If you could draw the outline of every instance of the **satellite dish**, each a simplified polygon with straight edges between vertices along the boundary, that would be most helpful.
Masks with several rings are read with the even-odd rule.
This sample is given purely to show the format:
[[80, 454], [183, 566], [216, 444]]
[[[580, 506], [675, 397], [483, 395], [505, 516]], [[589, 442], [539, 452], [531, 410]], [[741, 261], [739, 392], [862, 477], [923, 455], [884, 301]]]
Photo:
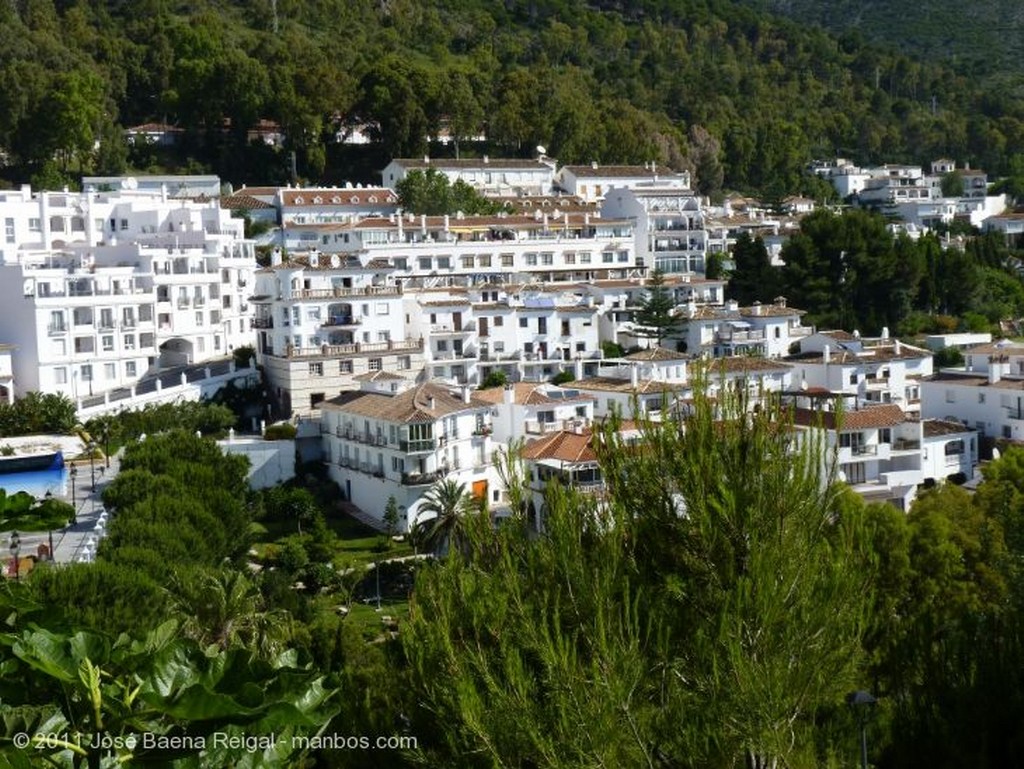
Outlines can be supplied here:
[[121, 183], [122, 189], [129, 190], [134, 190], [138, 188], [138, 182], [136, 178], [130, 176], [123, 179]]
[[546, 149], [545, 147], [541, 145], [537, 145], [536, 147], [536, 151], [541, 155], [546, 155]]

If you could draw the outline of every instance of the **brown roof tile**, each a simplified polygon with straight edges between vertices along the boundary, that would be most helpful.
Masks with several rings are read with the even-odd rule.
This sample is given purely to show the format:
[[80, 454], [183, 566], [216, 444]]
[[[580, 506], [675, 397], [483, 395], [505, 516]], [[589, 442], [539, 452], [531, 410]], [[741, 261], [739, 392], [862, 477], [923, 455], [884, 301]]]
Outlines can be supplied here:
[[674, 351], [660, 346], [656, 346], [647, 349], [643, 349], [625, 356], [626, 360], [637, 361], [652, 361], [656, 362], [667, 361], [677, 361], [686, 360], [690, 357], [685, 353]]
[[[879, 406], [843, 411], [840, 427], [842, 431], [877, 428], [892, 427], [908, 421], [906, 415], [898, 405], [892, 404], [884, 404]], [[838, 413], [831, 411], [819, 411], [810, 409], [798, 408], [793, 410], [794, 422], [799, 425], [816, 427], [819, 423], [827, 429], [836, 429]]]
[[936, 419], [927, 419], [922, 421], [923, 429], [923, 434], [925, 438], [964, 433], [973, 432], [973, 429], [960, 422], [950, 420]]
[[363, 392], [347, 392], [321, 404], [321, 409], [336, 410], [346, 413], [400, 423], [433, 422], [447, 415], [478, 408], [490, 408], [491, 404], [471, 395], [470, 403], [465, 403], [461, 395], [438, 383], [428, 382], [393, 396]]

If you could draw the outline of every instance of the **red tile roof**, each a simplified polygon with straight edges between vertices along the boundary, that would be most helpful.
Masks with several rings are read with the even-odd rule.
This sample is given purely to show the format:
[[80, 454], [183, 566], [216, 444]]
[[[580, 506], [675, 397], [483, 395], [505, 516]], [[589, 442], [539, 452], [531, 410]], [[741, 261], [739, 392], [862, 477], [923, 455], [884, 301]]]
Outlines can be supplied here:
[[[877, 406], [844, 411], [838, 424], [842, 431], [877, 428], [892, 427], [908, 421], [906, 415], [897, 404], [884, 404]], [[837, 427], [837, 412], [797, 408], [793, 412], [795, 424], [814, 427], [820, 425], [834, 431]]]

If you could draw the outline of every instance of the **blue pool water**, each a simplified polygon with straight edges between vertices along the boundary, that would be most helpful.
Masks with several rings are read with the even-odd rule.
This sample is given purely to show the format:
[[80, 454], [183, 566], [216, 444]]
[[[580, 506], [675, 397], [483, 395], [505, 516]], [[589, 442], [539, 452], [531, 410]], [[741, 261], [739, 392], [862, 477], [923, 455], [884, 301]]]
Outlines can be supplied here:
[[[21, 491], [25, 491], [37, 497], [43, 497], [48, 490], [55, 496], [70, 495], [70, 486], [66, 468], [48, 470], [5, 474], [0, 474], [0, 488], [4, 489], [9, 496]], [[80, 488], [79, 493], [84, 489]]]

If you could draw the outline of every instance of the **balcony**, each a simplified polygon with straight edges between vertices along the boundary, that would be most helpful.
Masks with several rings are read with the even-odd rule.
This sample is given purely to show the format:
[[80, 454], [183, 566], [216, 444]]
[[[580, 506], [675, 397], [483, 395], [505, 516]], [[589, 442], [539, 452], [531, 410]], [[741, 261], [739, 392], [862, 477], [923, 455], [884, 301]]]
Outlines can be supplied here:
[[362, 319], [352, 316], [330, 316], [320, 325], [325, 328], [334, 327], [341, 327], [359, 325], [362, 323]]
[[267, 317], [259, 317], [257, 318], [253, 318], [251, 322], [252, 327], [258, 329], [272, 329], [274, 326], [273, 318]]
[[190, 300], [187, 298], [179, 298], [177, 301], [177, 305], [178, 309], [188, 309], [190, 306]]
[[920, 451], [921, 445], [919, 440], [898, 439], [893, 442], [892, 447], [892, 451]]
[[761, 342], [765, 341], [765, 335], [764, 331], [758, 330], [752, 330], [748, 331], [716, 331], [714, 337], [715, 342], [722, 343], [738, 343]]
[[303, 289], [290, 292], [293, 299], [324, 299], [344, 297], [381, 296], [397, 296], [402, 294], [401, 288], [396, 286], [364, 286], [360, 287], [336, 287], [324, 289]]
[[137, 327], [137, 320], [133, 317], [129, 317], [127, 318], [123, 318], [121, 324], [124, 329], [133, 329]]
[[445, 473], [440, 471], [426, 473], [403, 473], [401, 479], [402, 485], [420, 486], [431, 485], [435, 482], [445, 477]]
[[48, 334], [51, 336], [57, 336], [62, 335], [67, 333], [68, 329], [64, 324], [50, 324], [48, 327]]
[[399, 440], [399, 450], [408, 454], [419, 453], [427, 453], [436, 450], [438, 444], [436, 440], [432, 438], [427, 439], [407, 440]]
[[493, 431], [493, 427], [490, 425], [482, 425], [474, 429], [472, 433], [473, 437], [480, 437], [487, 436], [491, 435]]
[[284, 356], [273, 356], [290, 358], [301, 357], [324, 357], [393, 352], [418, 351], [422, 349], [422, 339], [417, 340], [395, 341], [372, 343], [353, 343], [349, 344], [325, 345], [309, 348], [299, 348], [287, 344]]
[[867, 390], [889, 390], [890, 379], [886, 377], [865, 378], [865, 385]]

